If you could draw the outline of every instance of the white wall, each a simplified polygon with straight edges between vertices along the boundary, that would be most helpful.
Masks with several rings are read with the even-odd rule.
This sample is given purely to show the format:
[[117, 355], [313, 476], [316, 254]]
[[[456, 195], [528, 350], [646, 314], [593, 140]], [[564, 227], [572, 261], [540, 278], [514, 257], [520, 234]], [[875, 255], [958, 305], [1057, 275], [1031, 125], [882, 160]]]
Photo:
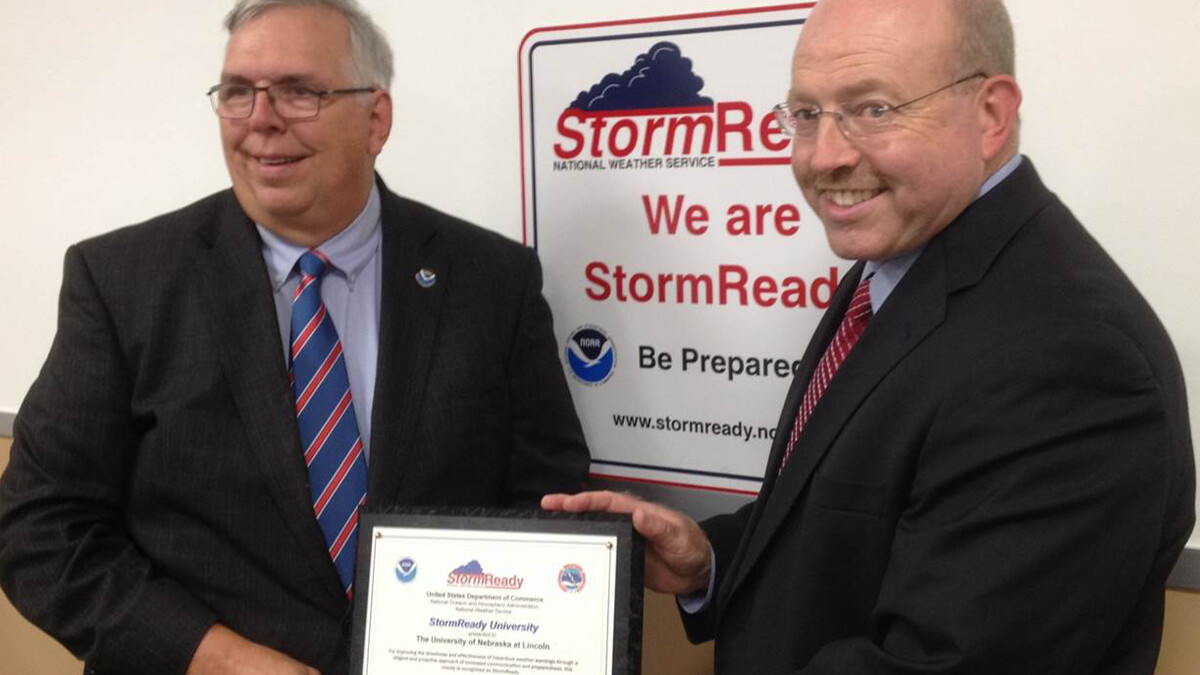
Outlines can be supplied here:
[[[68, 243], [174, 208], [227, 185], [217, 141], [217, 124], [202, 93], [217, 80], [224, 40], [220, 25], [228, 0], [149, 1], [5, 0], [0, 6], [0, 199], [5, 215], [0, 224], [0, 355], [0, 415], [15, 411], [47, 351], [52, 337], [62, 254]], [[1132, 277], [1169, 327], [1193, 391], [1192, 424], [1200, 427], [1200, 319], [1189, 316], [1199, 289], [1200, 212], [1200, 81], [1194, 47], [1200, 22], [1200, 4], [1185, 0], [1132, 3], [1113, 0], [1009, 0], [1018, 38], [1019, 77], [1025, 92], [1023, 148], [1049, 182]], [[731, 0], [608, 0], [602, 3], [561, 0], [396, 2], [364, 0], [392, 40], [397, 55], [397, 125], [379, 168], [393, 188], [518, 239], [521, 233], [516, 49], [527, 30], [542, 26], [772, 4]], [[787, 86], [788, 63], [745, 64], [778, 72], [781, 97]]]

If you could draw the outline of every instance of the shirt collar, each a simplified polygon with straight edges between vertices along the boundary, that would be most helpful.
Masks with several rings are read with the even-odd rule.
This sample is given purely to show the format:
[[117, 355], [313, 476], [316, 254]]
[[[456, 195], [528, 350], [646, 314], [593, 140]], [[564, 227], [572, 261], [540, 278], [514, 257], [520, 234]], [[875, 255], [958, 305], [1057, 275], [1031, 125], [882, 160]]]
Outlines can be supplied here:
[[[365, 207], [350, 225], [316, 248], [329, 259], [333, 266], [331, 273], [343, 275], [352, 290], [359, 275], [374, 256], [380, 244], [381, 218], [381, 205], [378, 187], [373, 185]], [[256, 227], [262, 240], [264, 257], [274, 290], [278, 291], [295, 271], [298, 258], [310, 249], [285, 240], [256, 222]]]
[[[877, 313], [884, 302], [923, 250], [924, 246], [899, 255], [885, 261], [866, 261], [863, 273], [863, 278], [871, 277], [871, 301], [873, 313]], [[976, 201], [989, 192], [1012, 173], [1021, 164], [1022, 156], [1018, 152], [983, 183], [975, 197]]]
[[920, 254], [924, 246], [881, 262], [873, 261], [866, 261], [863, 272], [863, 278], [871, 277], [870, 296], [873, 313], [878, 313], [879, 309]]
[[1022, 162], [1022, 154], [1016, 153], [1006, 163], [995, 172], [983, 183], [975, 197], [976, 200], [980, 198], [989, 192], [1001, 182], [1015, 171]]

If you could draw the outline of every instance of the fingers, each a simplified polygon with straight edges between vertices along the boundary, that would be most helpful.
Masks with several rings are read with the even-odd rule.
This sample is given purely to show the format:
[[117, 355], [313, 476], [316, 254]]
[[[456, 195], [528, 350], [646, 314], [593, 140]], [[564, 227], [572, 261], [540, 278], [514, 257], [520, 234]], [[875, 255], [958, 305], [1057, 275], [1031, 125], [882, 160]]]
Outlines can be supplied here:
[[688, 564], [696, 560], [707, 559], [708, 547], [708, 539], [693, 519], [682, 513], [653, 504], [647, 504], [635, 511], [632, 518], [634, 527], [652, 546], [656, 553], [663, 557], [670, 565]]
[[667, 556], [691, 554], [694, 549], [702, 545], [707, 552], [707, 540], [694, 520], [682, 513], [652, 502], [648, 502], [629, 494], [607, 491], [591, 491], [572, 495], [554, 494], [544, 496], [541, 503], [543, 509], [575, 513], [586, 512], [602, 512], [631, 514], [634, 528], [656, 548], [663, 549]]
[[542, 508], [549, 511], [580, 512], [602, 512], [631, 514], [633, 526], [646, 540], [646, 585], [654, 590], [667, 593], [683, 593], [701, 589], [707, 584], [710, 562], [708, 540], [696, 522], [685, 514], [651, 502], [647, 502], [629, 494], [606, 491], [594, 491], [570, 495], [564, 494], [545, 495], [541, 502]]
[[543, 509], [551, 511], [563, 511], [575, 513], [588, 512], [632, 513], [639, 505], [646, 504], [642, 500], [627, 494], [608, 491], [581, 492], [573, 495], [559, 494], [552, 494], [544, 496], [541, 503]]
[[559, 494], [547, 494], [542, 497], [540, 504], [542, 509], [548, 511], [560, 511], [564, 510], [563, 503], [570, 495], [558, 493]]
[[686, 517], [678, 513], [654, 504], [645, 503], [632, 512], [632, 521], [635, 528], [646, 540], [656, 541], [670, 537], [673, 531], [677, 529], [677, 523], [673, 522], [677, 516]]
[[298, 661], [283, 653], [249, 640], [220, 624], [214, 624], [205, 634], [191, 660], [185, 675], [321, 675], [319, 671]]
[[572, 495], [554, 494], [544, 496], [541, 503], [543, 509], [551, 511], [562, 511], [574, 513], [587, 512], [602, 512], [631, 514], [634, 527], [645, 538], [652, 541], [667, 541], [670, 548], [682, 548], [684, 542], [669, 542], [673, 539], [686, 538], [698, 529], [694, 521], [684, 514], [654, 503], [645, 501], [632, 495], [608, 491], [591, 491]]
[[694, 520], [682, 513], [653, 504], [647, 504], [633, 512], [633, 525], [647, 542], [646, 555], [645, 582], [647, 587], [660, 592], [676, 594], [693, 592], [704, 588], [708, 583], [710, 567], [709, 541]]

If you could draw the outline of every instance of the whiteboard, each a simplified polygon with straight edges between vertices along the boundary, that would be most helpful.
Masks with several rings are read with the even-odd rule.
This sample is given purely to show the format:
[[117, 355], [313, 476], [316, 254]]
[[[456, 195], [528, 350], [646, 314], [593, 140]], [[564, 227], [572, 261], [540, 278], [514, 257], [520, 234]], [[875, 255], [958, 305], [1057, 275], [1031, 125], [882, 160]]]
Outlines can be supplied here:
[[[60, 0], [52, 3], [0, 2], [0, 198], [5, 210], [0, 249], [0, 305], [4, 312], [0, 348], [0, 429], [6, 427], [46, 356], [53, 334], [63, 251], [75, 241], [179, 207], [229, 184], [219, 150], [217, 123], [202, 93], [217, 80], [225, 42], [220, 21], [232, 2], [212, 0], [177, 2]], [[1194, 34], [1200, 26], [1200, 4], [1185, 0], [1133, 4], [1114, 0], [1010, 0], [1018, 47], [1018, 78], [1024, 90], [1022, 146], [1042, 175], [1135, 281], [1171, 332], [1195, 401], [1200, 395], [1200, 324], [1191, 301], [1200, 294], [1200, 223], [1200, 126], [1194, 121], [1200, 102]], [[533, 27], [768, 5], [731, 0], [656, 0], [608, 0], [603, 3], [562, 0], [400, 2], [363, 0], [390, 36], [397, 58], [396, 126], [377, 167], [393, 189], [519, 240], [521, 234], [517, 55], [522, 36]], [[781, 100], [787, 87], [788, 63], [746, 64], [778, 72]], [[1192, 403], [1191, 426], [1200, 426], [1200, 404]]]

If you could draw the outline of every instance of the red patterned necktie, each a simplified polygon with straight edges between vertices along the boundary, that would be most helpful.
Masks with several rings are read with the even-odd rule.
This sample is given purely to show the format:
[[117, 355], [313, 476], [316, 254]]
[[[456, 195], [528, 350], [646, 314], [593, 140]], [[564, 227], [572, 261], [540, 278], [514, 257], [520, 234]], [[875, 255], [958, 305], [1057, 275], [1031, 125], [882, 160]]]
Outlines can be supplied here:
[[834, 337], [829, 344], [812, 375], [795, 419], [780, 470], [786, 465], [798, 438], [817, 403], [841, 365], [864, 331], [872, 315], [870, 296], [870, 277], [861, 280], [854, 294]]
[[341, 344], [332, 320], [320, 296], [321, 279], [330, 263], [319, 251], [311, 250], [300, 257], [301, 280], [293, 298], [291, 325], [291, 375], [300, 435], [308, 468], [314, 511], [347, 595], [351, 594], [356, 554], [358, 509], [365, 499], [367, 488], [367, 469]]

